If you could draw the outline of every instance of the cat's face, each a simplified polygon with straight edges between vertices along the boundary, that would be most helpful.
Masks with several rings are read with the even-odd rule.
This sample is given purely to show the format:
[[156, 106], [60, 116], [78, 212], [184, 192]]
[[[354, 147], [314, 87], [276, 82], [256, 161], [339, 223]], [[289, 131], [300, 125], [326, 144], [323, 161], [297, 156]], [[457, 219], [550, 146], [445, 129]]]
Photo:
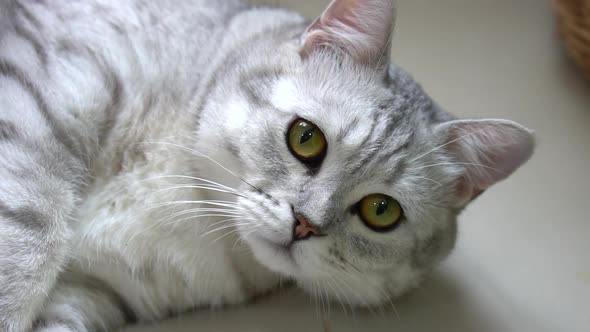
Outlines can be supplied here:
[[[448, 253], [454, 244], [456, 211], [445, 198], [453, 189], [451, 184], [457, 175], [428, 165], [446, 161], [438, 152], [419, 158], [438, 144], [430, 139], [432, 128], [431, 112], [436, 112], [422, 91], [404, 74], [392, 66], [388, 82], [373, 69], [344, 60], [338, 66], [330, 65], [331, 57], [318, 56], [302, 64], [300, 68], [275, 77], [266, 92], [270, 97], [258, 105], [250, 105], [249, 121], [245, 121], [239, 131], [248, 134], [235, 143], [242, 166], [241, 173], [256, 189], [245, 184], [241, 188], [249, 196], [238, 200], [255, 222], [239, 226], [241, 234], [259, 260], [272, 270], [293, 277], [303, 287], [313, 292], [318, 290], [359, 306], [381, 303], [414, 285], [426, 269]], [[307, 219], [318, 233], [299, 240], [295, 230], [297, 215]]]
[[[507, 176], [531, 156], [533, 145], [532, 136], [526, 128], [506, 120], [452, 121], [450, 116], [437, 108], [409, 76], [396, 67], [384, 64], [383, 50], [388, 44], [387, 29], [391, 28], [393, 18], [387, 10], [393, 11], [391, 0], [335, 1], [304, 35], [302, 51], [283, 67], [254, 71], [256, 75], [245, 74], [236, 93], [222, 107], [227, 115], [222, 129], [224, 145], [244, 180], [239, 189], [244, 195], [237, 200], [248, 219], [238, 224], [240, 235], [259, 261], [273, 271], [292, 277], [302, 287], [315, 294], [329, 295], [332, 299], [365, 306], [385, 303], [417, 284], [425, 272], [449, 253], [455, 242], [457, 213], [470, 201], [494, 183]], [[332, 36], [341, 26], [323, 18], [335, 20], [353, 6], [377, 6], [379, 10], [354, 36], [349, 29]], [[360, 40], [367, 31], [373, 31], [372, 39]], [[354, 24], [348, 15], [343, 24]]]

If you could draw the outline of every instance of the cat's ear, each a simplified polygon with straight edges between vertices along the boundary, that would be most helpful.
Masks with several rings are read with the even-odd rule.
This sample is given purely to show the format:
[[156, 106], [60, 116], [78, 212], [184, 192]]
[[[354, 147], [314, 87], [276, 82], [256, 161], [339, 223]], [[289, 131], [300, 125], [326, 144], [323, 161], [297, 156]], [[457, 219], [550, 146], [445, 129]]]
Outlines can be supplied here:
[[462, 168], [462, 175], [456, 185], [457, 201], [458, 206], [464, 205], [476, 197], [492, 185], [506, 178], [530, 158], [533, 152], [535, 143], [532, 131], [521, 125], [508, 120], [455, 120], [436, 125], [435, 132], [444, 144], [443, 148], [449, 153], [453, 163]]
[[319, 49], [327, 48], [340, 50], [349, 54], [357, 61], [367, 64], [379, 66], [389, 62], [390, 41], [395, 19], [396, 9], [395, 0], [333, 0], [321, 16], [316, 19], [308, 28], [302, 36], [301, 57], [306, 58]]

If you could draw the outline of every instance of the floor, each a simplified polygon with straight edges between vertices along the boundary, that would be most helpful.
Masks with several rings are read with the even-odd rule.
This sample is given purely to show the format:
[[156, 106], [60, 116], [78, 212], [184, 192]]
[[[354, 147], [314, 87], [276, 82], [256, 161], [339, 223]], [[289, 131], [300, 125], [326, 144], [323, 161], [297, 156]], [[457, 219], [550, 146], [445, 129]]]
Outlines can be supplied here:
[[[333, 304], [328, 318], [318, 315], [314, 303], [303, 295], [293, 291], [279, 293], [244, 307], [215, 312], [201, 312], [165, 322], [159, 326], [130, 328], [126, 331], [238, 331], [242, 332], [291, 331], [480, 331], [590, 331], [590, 82], [582, 79], [562, 51], [556, 34], [549, 0], [401, 0], [393, 54], [394, 60], [412, 73], [441, 105], [461, 116], [510, 118], [535, 129], [538, 140], [538, 150], [530, 162], [507, 181], [490, 190], [467, 209], [461, 218], [459, 242], [453, 254], [419, 290], [396, 303], [397, 312], [345, 312]], [[315, 0], [277, 1], [299, 9], [310, 16], [318, 14], [328, 1]]]

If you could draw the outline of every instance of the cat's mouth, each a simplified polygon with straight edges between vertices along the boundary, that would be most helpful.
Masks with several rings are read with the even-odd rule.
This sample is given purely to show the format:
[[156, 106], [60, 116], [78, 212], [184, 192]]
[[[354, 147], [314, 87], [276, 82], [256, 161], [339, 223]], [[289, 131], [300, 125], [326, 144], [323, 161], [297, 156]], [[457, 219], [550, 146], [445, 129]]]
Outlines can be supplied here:
[[295, 276], [301, 274], [301, 268], [296, 259], [297, 243], [290, 241], [286, 243], [274, 241], [262, 235], [255, 234], [246, 240], [252, 249], [255, 256], [259, 261], [259, 262], [276, 272], [291, 276]]

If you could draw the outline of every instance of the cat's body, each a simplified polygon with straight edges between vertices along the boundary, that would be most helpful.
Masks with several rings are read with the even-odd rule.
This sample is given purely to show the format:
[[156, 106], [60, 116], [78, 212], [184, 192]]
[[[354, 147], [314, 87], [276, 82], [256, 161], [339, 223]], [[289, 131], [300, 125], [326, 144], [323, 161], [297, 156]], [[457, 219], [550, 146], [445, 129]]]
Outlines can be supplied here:
[[[148, 142], [164, 142], [192, 146], [199, 109], [190, 105], [201, 102], [197, 96], [206, 87], [202, 84], [220, 59], [235, 53], [235, 45], [248, 37], [244, 27], [247, 19], [235, 16], [248, 15], [238, 3], [227, 1], [224, 7], [214, 6], [216, 1], [174, 1], [168, 2], [132, 1], [116, 6], [108, 2], [48, 4], [24, 1], [15, 8], [15, 24], [32, 35], [29, 40], [17, 34], [18, 42], [2, 48], [3, 60], [13, 63], [29, 63], [26, 74], [38, 77], [35, 86], [43, 86], [42, 97], [57, 120], [65, 124], [64, 116], [72, 122], [63, 127], [80, 143], [80, 157], [89, 171], [84, 177], [83, 198], [71, 222], [73, 233], [69, 250], [68, 274], [77, 279], [92, 277], [102, 279], [95, 287], [105, 288], [105, 296], [98, 294], [103, 305], [111, 308], [117, 319], [118, 303], [111, 304], [110, 292], [115, 291], [140, 320], [151, 320], [199, 306], [235, 304], [275, 287], [278, 280], [241, 250], [232, 249], [237, 239], [235, 235], [210, 243], [229, 230], [222, 230], [200, 237], [218, 218], [153, 227], [156, 222], [186, 208], [185, 204], [146, 211], [142, 209], [161, 202], [208, 199], [200, 189], [170, 190], [152, 193], [180, 181], [171, 178], [143, 180], [164, 175], [199, 175], [199, 158], [186, 149]], [[252, 31], [271, 27], [277, 16], [263, 14]], [[67, 292], [80, 292], [77, 296], [84, 302], [87, 295], [75, 285]], [[38, 38], [44, 43], [37, 54], [30, 49]], [[292, 14], [290, 19], [304, 27], [302, 18]], [[27, 16], [37, 17], [41, 26], [32, 25]], [[199, 251], [206, 251], [208, 255], [194, 255]], [[25, 55], [30, 59], [11, 59]], [[3, 83], [12, 78], [2, 77]]]
[[[483, 123], [483, 138], [467, 137], [471, 144], [496, 141], [494, 127], [499, 127], [510, 142], [500, 147], [515, 160], [503, 166], [489, 156], [460, 154], [461, 164], [437, 147], [453, 145], [455, 132], [438, 124], [452, 119], [437, 108], [407, 74], [387, 64], [392, 3], [384, 0], [367, 1], [386, 14], [371, 14], [376, 23], [363, 24], [363, 33], [375, 28], [374, 40], [366, 40], [359, 46], [339, 45], [350, 57], [321, 48], [334, 40], [322, 35], [321, 19], [310, 25], [299, 14], [279, 9], [251, 9], [234, 0], [132, 1], [59, 1], [5, 0], [0, 5], [0, 326], [3, 330], [20, 331], [34, 326], [52, 331], [113, 329], [133, 319], [148, 321], [196, 308], [240, 303], [277, 287], [279, 276], [293, 278], [302, 288], [361, 306], [386, 302], [415, 285], [426, 271], [449, 252], [455, 240], [455, 216], [471, 198], [518, 167], [532, 152], [532, 142], [524, 128], [509, 122]], [[327, 137], [329, 149], [321, 166], [310, 168], [292, 156], [284, 141], [286, 129], [296, 116], [314, 121]], [[373, 233], [361, 223], [354, 209], [358, 200], [374, 192], [386, 192], [404, 206], [404, 223], [390, 233]], [[298, 242], [291, 223], [303, 215], [325, 234]], [[506, 170], [499, 175], [483, 174], [460, 165], [480, 163]], [[462, 173], [476, 185], [456, 188]], [[342, 10], [338, 1], [324, 15]], [[511, 150], [511, 134], [518, 148]], [[471, 130], [453, 127], [460, 134]]]

